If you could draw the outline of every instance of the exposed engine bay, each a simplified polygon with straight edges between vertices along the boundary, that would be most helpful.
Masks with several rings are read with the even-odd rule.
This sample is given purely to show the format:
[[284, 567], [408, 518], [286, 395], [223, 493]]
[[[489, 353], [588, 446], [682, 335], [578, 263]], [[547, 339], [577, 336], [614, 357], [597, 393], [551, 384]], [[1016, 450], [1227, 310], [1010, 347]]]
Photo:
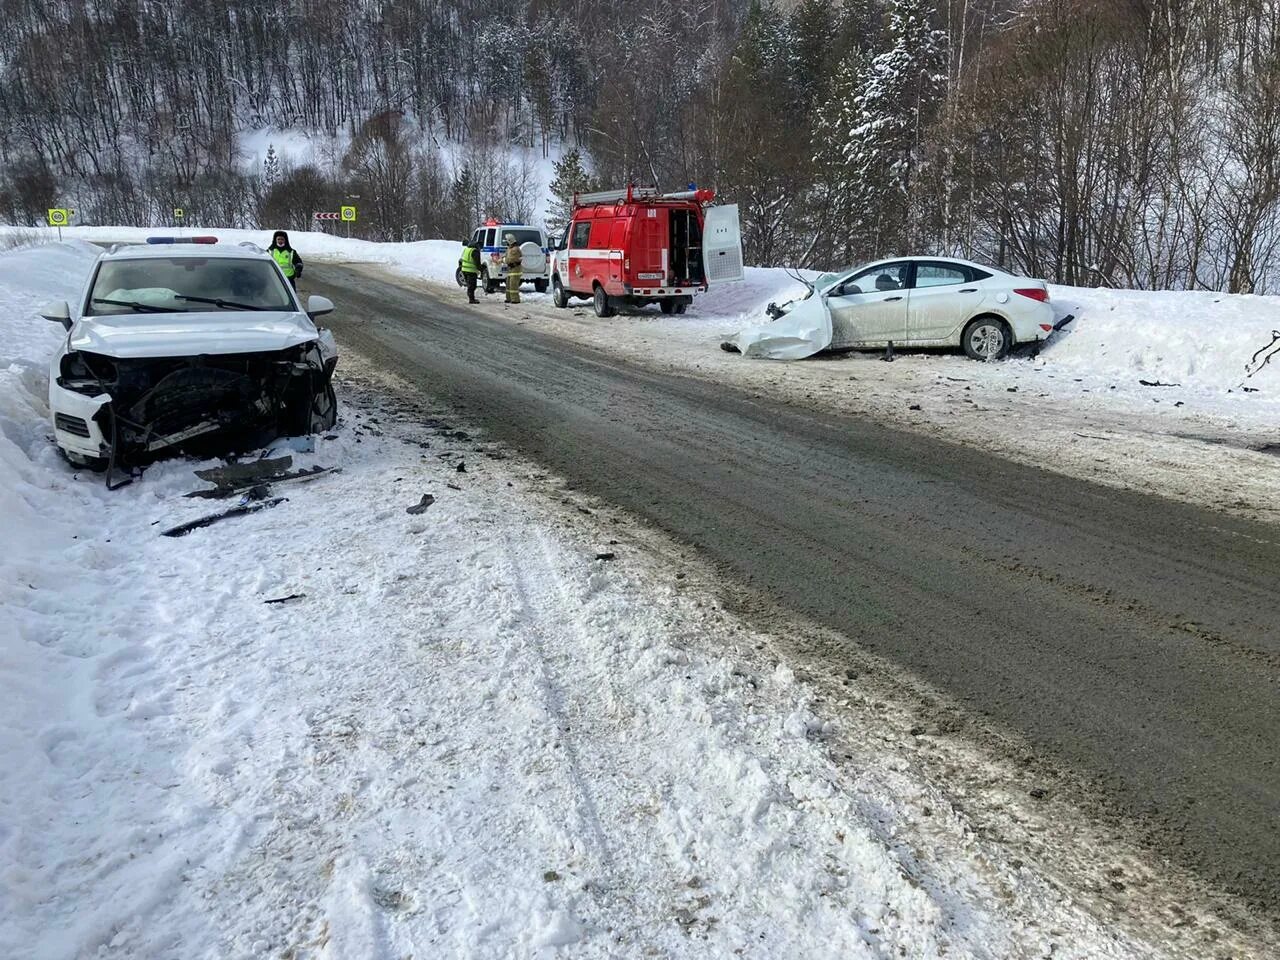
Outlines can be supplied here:
[[337, 403], [331, 382], [337, 355], [322, 338], [273, 352], [146, 358], [115, 358], [85, 351], [74, 351], [62, 357], [57, 383], [65, 389], [94, 398], [108, 397], [93, 418], [106, 441], [104, 457], [112, 465], [125, 468], [143, 464], [159, 455], [176, 453], [221, 454], [238, 452], [260, 446], [282, 436], [302, 435], [331, 428], [336, 421]]

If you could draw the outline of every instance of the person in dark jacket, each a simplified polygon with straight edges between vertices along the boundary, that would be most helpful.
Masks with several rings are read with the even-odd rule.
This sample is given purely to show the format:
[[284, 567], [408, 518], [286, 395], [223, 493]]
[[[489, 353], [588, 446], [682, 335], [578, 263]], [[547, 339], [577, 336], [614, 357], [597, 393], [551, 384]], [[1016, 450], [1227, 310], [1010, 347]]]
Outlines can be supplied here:
[[282, 230], [274, 232], [270, 248], [271, 255], [295, 290], [298, 279], [302, 276], [303, 268], [303, 261], [299, 254], [291, 247], [287, 233]]
[[475, 295], [477, 282], [480, 271], [481, 257], [478, 241], [473, 238], [464, 241], [459, 267], [463, 275], [469, 303], [479, 303]]

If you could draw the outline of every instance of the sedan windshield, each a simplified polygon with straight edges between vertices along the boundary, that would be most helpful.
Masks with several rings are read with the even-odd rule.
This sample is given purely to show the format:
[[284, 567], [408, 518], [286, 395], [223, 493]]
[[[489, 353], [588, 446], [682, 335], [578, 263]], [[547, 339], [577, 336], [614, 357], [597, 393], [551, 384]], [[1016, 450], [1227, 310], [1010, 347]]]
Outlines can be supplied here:
[[816, 288], [821, 290], [831, 286], [837, 281], [847, 277], [862, 269], [864, 265], [860, 265], [847, 267], [842, 270], [835, 272], [822, 274], [814, 282]]
[[297, 309], [284, 283], [270, 262], [249, 259], [173, 257], [107, 261], [101, 264], [95, 277], [86, 314], [95, 316], [238, 310], [267, 310], [292, 311]]

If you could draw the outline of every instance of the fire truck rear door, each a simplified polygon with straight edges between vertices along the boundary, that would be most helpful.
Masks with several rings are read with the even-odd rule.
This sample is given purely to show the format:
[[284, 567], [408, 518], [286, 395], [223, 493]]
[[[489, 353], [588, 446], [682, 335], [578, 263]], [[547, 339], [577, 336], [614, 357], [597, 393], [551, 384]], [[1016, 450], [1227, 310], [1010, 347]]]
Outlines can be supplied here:
[[744, 272], [738, 206], [734, 204], [708, 207], [704, 214], [703, 254], [705, 274], [708, 284], [744, 280]]

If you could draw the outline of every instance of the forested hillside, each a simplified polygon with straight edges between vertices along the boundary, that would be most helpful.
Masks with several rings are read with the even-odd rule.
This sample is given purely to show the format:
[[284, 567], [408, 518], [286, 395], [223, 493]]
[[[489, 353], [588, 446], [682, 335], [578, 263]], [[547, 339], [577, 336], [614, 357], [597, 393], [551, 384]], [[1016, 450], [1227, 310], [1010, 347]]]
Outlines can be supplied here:
[[[35, 223], [49, 206], [74, 205], [82, 223], [159, 223], [182, 205], [192, 222], [230, 226], [307, 226], [312, 212], [360, 195], [360, 234], [377, 240], [462, 236], [482, 214], [527, 218], [545, 199], [527, 156], [563, 157], [555, 186], [566, 193], [587, 181], [710, 185], [741, 206], [750, 261], [824, 266], [909, 250], [962, 254], [1063, 283], [1264, 291], [1280, 283], [1273, 264], [1280, 239], [1280, 0], [648, 0], [516, 0], [500, 6], [468, 0], [307, 0], [269, 4], [221, 0], [0, 0], [0, 220]], [[267, 127], [331, 136], [332, 156], [245, 163], [244, 136]]]

